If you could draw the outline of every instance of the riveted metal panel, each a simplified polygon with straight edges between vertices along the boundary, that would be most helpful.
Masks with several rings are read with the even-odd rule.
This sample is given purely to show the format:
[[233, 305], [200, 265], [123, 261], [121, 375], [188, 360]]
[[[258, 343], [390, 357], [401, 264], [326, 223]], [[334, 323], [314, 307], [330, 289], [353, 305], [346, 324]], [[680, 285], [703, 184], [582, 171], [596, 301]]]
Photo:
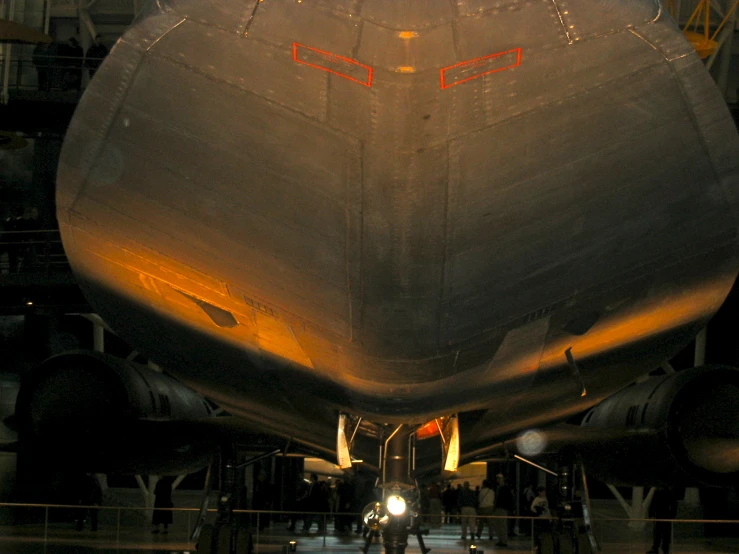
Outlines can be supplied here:
[[285, 47], [290, 46], [295, 42], [323, 50], [328, 50], [337, 55], [351, 57], [360, 33], [360, 19], [347, 14], [330, 11], [314, 6], [309, 2], [298, 3], [294, 0], [271, 0], [260, 4], [249, 27], [248, 37]]
[[320, 72], [307, 71], [293, 62], [292, 49], [287, 47], [279, 48], [218, 29], [208, 28], [198, 23], [186, 21], [163, 37], [150, 49], [150, 54], [163, 57], [185, 69], [200, 73], [218, 81], [253, 93], [316, 119], [326, 119], [327, 77]]
[[557, 6], [569, 36], [573, 40], [581, 40], [588, 37], [611, 33], [655, 20], [661, 9], [659, 0], [553, 0]]
[[515, 11], [490, 12], [480, 16], [461, 18], [456, 23], [456, 30], [459, 62], [521, 47], [524, 64], [530, 50], [567, 44], [567, 40], [557, 13], [552, 4], [530, 4]]
[[358, 56], [362, 61], [375, 67], [402, 73], [415, 73], [438, 69], [455, 62], [454, 38], [451, 24], [445, 24], [426, 30], [410, 33], [395, 30], [365, 22]]
[[367, 20], [372, 21], [392, 30], [401, 31], [413, 31], [445, 24], [452, 20], [454, 16], [453, 8], [451, 2], [439, 2], [435, 0], [374, 0], [362, 4], [361, 15]]

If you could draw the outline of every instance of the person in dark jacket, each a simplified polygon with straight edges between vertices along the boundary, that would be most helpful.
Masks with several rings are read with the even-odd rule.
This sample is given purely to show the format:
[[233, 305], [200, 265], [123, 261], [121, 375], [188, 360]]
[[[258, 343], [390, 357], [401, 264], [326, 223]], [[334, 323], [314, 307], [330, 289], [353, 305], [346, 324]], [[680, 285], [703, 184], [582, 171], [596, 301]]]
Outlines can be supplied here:
[[63, 90], [75, 90], [79, 91], [81, 87], [81, 73], [83, 58], [83, 50], [76, 38], [70, 37], [66, 43], [59, 46], [58, 54], [59, 64], [62, 68], [62, 86]]
[[445, 523], [453, 523], [457, 512], [457, 491], [448, 483], [442, 494], [442, 502], [444, 507], [445, 519]]
[[355, 504], [356, 491], [355, 490], [355, 481], [351, 479], [349, 480], [339, 480], [337, 483], [337, 496], [335, 522], [335, 530], [339, 533], [348, 532], [352, 531], [353, 516], [351, 514]]
[[460, 515], [462, 532], [461, 539], [467, 540], [467, 528], [469, 524], [471, 538], [474, 536], [476, 528], [476, 517], [477, 497], [474, 490], [471, 489], [469, 481], [465, 481], [458, 498], [458, 504]]
[[95, 38], [93, 44], [88, 49], [85, 55], [85, 64], [88, 69], [90, 79], [92, 79], [97, 70], [100, 66], [103, 60], [109, 52], [108, 48], [102, 43], [102, 38], [99, 33]]
[[91, 531], [98, 531], [98, 520], [99, 508], [102, 504], [102, 489], [96, 476], [88, 472], [81, 480], [79, 485], [80, 495], [77, 503], [83, 507], [76, 510], [77, 514], [76, 521], [77, 530], [82, 532], [87, 517], [89, 517], [91, 524]]
[[21, 230], [22, 220], [20, 216], [12, 215], [6, 218], [2, 223], [2, 235], [0, 235], [0, 241], [3, 245], [7, 254], [8, 265], [7, 268], [8, 273], [15, 273], [19, 271], [19, 266], [21, 246], [21, 241], [22, 235], [18, 232]]
[[502, 547], [506, 547], [508, 540], [508, 520], [506, 517], [512, 513], [515, 507], [514, 499], [511, 489], [506, 483], [503, 473], [496, 476], [497, 487], [495, 493], [495, 504], [494, 515], [500, 518], [495, 520], [496, 532], [498, 540], [495, 546]]
[[260, 470], [258, 474], [253, 496], [252, 505], [253, 509], [259, 511], [259, 532], [263, 531], [270, 525], [271, 515], [268, 511], [272, 509], [273, 493], [273, 484], [268, 480], [266, 471]]
[[435, 527], [440, 527], [442, 523], [442, 513], [443, 509], [442, 496], [442, 490], [438, 482], [432, 482], [428, 487], [427, 492], [429, 504], [429, 517], [431, 525]]
[[304, 522], [306, 516], [302, 512], [306, 510], [307, 500], [309, 493], [309, 487], [302, 476], [296, 481], [295, 493], [295, 497], [291, 506], [289, 506], [291, 512], [290, 517], [290, 524], [287, 529], [290, 531], [295, 531], [297, 520], [303, 520]]
[[163, 533], [168, 533], [168, 526], [172, 523], [173, 517], [173, 513], [171, 510], [174, 506], [172, 499], [172, 487], [173, 479], [170, 477], [163, 477], [156, 484], [154, 492], [155, 496], [154, 509], [152, 523], [155, 528], [151, 531], [154, 533], [160, 533], [159, 526], [163, 524], [164, 528]]
[[[649, 514], [650, 518], [665, 520], [674, 519], [677, 514], [677, 501], [673, 489], [669, 487], [665, 488], [659, 488], [655, 491], [650, 505]], [[654, 525], [652, 548], [648, 552], [648, 554], [658, 554], [661, 546], [663, 554], [669, 554], [671, 545], [672, 533], [672, 522], [668, 521], [656, 521]]]
[[52, 43], [48, 44], [44, 43], [40, 43], [34, 48], [32, 56], [32, 62], [36, 69], [37, 73], [38, 91], [49, 91], [51, 87], [50, 74], [50, 70], [56, 61], [56, 56], [58, 48], [58, 44], [53, 41], [53, 34], [52, 36]]
[[322, 529], [323, 515], [314, 513], [322, 511], [327, 501], [324, 488], [321, 481], [319, 481], [317, 474], [312, 473], [310, 477], [310, 482], [305, 501], [305, 507], [306, 513], [304, 517], [303, 532], [309, 532], [314, 521], [318, 521], [319, 533]]

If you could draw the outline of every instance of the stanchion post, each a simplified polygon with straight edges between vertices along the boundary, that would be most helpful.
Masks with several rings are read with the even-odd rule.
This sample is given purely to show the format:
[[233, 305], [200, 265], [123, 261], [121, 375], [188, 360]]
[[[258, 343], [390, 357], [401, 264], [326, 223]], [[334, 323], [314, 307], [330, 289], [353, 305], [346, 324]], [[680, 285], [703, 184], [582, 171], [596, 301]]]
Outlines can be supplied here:
[[116, 534], [116, 544], [119, 545], [120, 543], [120, 533], [121, 513], [121, 509], [119, 506], [117, 509], [117, 513]]
[[533, 553], [536, 547], [536, 541], [535, 543], [536, 538], [534, 534], [534, 519], [530, 519], [531, 532], [532, 550]]
[[259, 539], [260, 529], [260, 512], [257, 512], [257, 518], [256, 533], [257, 543], [255, 549], [257, 553], [260, 551], [260, 543]]
[[48, 539], [48, 533], [49, 513], [49, 508], [47, 505], [45, 508], [45, 512], [44, 533], [44, 543], [46, 543]]
[[325, 512], [322, 517], [323, 517], [323, 547], [327, 546], [326, 545], [327, 524], [327, 518]]

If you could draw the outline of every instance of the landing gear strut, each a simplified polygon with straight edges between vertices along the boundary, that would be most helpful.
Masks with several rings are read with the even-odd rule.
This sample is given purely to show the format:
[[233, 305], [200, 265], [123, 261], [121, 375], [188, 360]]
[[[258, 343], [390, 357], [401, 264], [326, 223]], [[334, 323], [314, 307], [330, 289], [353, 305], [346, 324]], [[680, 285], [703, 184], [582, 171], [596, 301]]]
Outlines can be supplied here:
[[385, 441], [381, 456], [382, 466], [382, 481], [381, 486], [383, 493], [382, 501], [369, 504], [363, 511], [363, 520], [369, 531], [361, 551], [367, 554], [374, 538], [381, 534], [386, 554], [404, 554], [411, 534], [417, 538], [422, 554], [427, 554], [431, 549], [425, 546], [423, 535], [428, 534], [428, 530], [421, 530], [411, 508], [416, 502], [417, 488], [415, 484], [414, 472], [415, 433], [400, 424]]
[[223, 449], [222, 457], [225, 461], [223, 482], [218, 501], [218, 514], [214, 525], [204, 524], [212, 478], [212, 461], [208, 470], [201, 508], [199, 521], [190, 539], [197, 542], [197, 554], [249, 554], [253, 553], [253, 547], [250, 524], [245, 525], [238, 521], [240, 514], [234, 514], [234, 509], [247, 508], [239, 505], [238, 492], [243, 484], [238, 482], [238, 471], [259, 461], [279, 453], [281, 448], [250, 459], [240, 464], [236, 464], [233, 449], [229, 447]]
[[[557, 507], [558, 520], [553, 521], [552, 530], [542, 532], [539, 537], [540, 554], [591, 554], [599, 550], [591, 525], [591, 511], [589, 493], [584, 465], [580, 462], [567, 466], [563, 466], [558, 476], [559, 482], [560, 501]], [[578, 476], [581, 480], [583, 499], [576, 494], [576, 484]]]

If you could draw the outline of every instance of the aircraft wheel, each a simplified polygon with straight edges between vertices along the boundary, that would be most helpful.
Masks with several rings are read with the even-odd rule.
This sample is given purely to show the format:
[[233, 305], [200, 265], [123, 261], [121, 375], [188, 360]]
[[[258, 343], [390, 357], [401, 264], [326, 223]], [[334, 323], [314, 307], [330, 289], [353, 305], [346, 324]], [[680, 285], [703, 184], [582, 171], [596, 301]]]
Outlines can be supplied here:
[[540, 544], [540, 554], [555, 554], [554, 538], [551, 532], [542, 532], [539, 538]]
[[235, 554], [251, 554], [253, 551], [253, 545], [251, 531], [247, 528], [240, 528], [237, 530], [236, 547]]
[[214, 525], [206, 524], [201, 529], [196, 548], [198, 554], [216, 554], [213, 546], [215, 531]]
[[220, 527], [218, 534], [217, 541], [217, 551], [213, 554], [231, 554], [232, 525], [228, 524], [225, 524]]
[[578, 554], [592, 554], [591, 547], [589, 538], [586, 532], [580, 531], [577, 537], [577, 550]]

